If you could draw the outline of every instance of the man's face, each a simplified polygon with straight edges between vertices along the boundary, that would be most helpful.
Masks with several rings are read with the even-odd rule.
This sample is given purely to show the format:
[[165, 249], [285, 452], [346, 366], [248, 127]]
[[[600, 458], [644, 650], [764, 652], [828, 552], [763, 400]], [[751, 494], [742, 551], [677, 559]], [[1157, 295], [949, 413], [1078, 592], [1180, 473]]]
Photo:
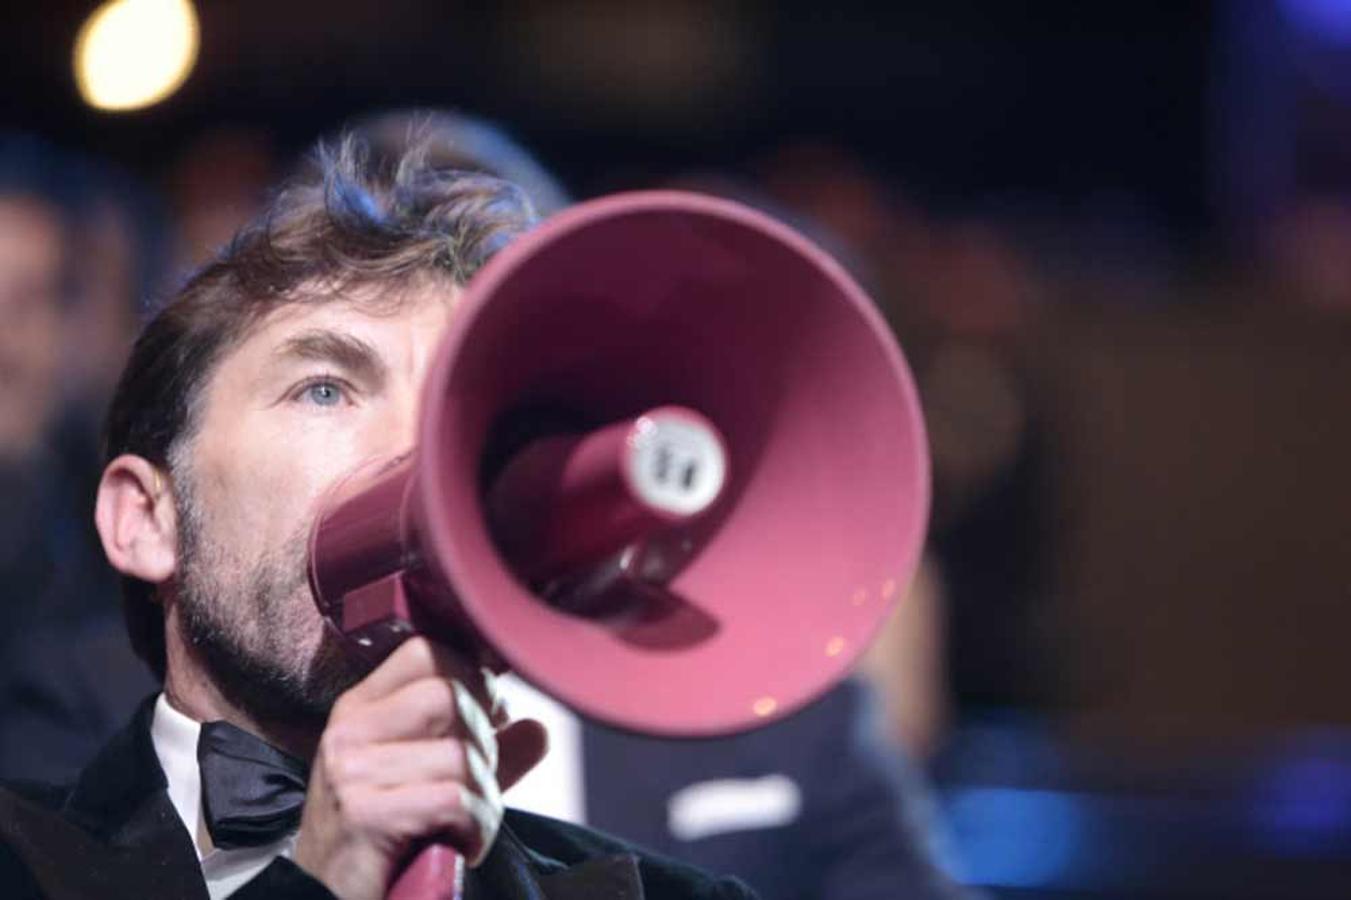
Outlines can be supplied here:
[[361, 674], [326, 634], [305, 577], [307, 536], [325, 492], [338, 480], [365, 463], [389, 459], [412, 448], [421, 387], [457, 295], [452, 287], [438, 285], [409, 290], [397, 306], [344, 301], [290, 304], [270, 314], [221, 359], [204, 388], [195, 432], [170, 461], [178, 503], [179, 539], [177, 587], [186, 638], [197, 646], [215, 681], [232, 700], [259, 717], [325, 716], [331, 702]]

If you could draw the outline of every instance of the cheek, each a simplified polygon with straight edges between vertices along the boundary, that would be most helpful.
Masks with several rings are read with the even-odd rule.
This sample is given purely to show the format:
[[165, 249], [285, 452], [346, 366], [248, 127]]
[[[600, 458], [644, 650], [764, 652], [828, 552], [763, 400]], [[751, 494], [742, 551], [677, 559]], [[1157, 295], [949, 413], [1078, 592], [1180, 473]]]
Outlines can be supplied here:
[[308, 529], [327, 490], [354, 465], [352, 449], [343, 435], [304, 427], [285, 430], [251, 427], [242, 422], [231, 440], [222, 444], [202, 473], [210, 494], [201, 498], [224, 533], [218, 535], [252, 556], [261, 550], [278, 547], [293, 536]]

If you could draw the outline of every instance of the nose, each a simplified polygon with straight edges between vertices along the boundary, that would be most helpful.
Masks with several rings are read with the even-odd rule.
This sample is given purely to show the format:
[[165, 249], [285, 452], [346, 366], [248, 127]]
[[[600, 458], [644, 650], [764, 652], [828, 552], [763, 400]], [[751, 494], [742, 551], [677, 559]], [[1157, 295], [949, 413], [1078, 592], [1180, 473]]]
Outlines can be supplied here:
[[386, 414], [378, 424], [383, 452], [392, 457], [401, 456], [411, 451], [417, 442], [419, 402], [415, 391], [409, 391], [407, 396], [400, 396], [388, 405]]

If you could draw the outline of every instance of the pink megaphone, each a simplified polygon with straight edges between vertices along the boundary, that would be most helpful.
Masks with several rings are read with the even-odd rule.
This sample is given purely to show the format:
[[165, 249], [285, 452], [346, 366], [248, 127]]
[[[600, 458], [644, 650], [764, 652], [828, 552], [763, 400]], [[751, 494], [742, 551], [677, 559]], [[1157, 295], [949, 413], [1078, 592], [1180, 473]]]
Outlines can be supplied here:
[[[452, 643], [485, 662], [502, 663], [583, 714], [631, 730], [670, 736], [712, 735], [751, 727], [794, 711], [846, 675], [908, 584], [921, 551], [930, 499], [926, 436], [912, 378], [885, 324], [861, 289], [824, 252], [784, 225], [739, 204], [681, 192], [639, 192], [582, 203], [553, 217], [497, 255], [469, 284], [425, 385], [417, 448], [381, 471], [359, 473], [336, 491], [311, 532], [310, 581], [323, 615], [362, 652], [379, 657], [415, 630]], [[397, 882], [391, 897], [453, 897], [448, 851], [434, 845]]]

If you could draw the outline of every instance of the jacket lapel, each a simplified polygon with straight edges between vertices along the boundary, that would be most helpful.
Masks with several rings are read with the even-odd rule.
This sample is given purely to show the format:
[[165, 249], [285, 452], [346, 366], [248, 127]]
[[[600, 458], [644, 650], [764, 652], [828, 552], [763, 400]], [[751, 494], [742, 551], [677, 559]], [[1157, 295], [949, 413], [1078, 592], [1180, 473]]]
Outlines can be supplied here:
[[628, 853], [594, 857], [569, 865], [529, 849], [506, 823], [501, 828], [492, 849], [478, 869], [472, 871], [467, 881], [464, 900], [592, 900], [603, 897], [607, 900], [645, 900], [636, 856]]
[[636, 857], [631, 854], [619, 854], [611, 856], [596, 858], [552, 874], [540, 876], [539, 881], [545, 896], [550, 900], [590, 900], [602, 897], [614, 900], [642, 900], [644, 895]]
[[205, 900], [208, 895], [192, 843], [168, 797], [166, 781], [154, 750], [150, 732], [155, 697], [144, 700], [129, 725], [111, 740], [83, 772], [61, 810], [62, 823], [70, 829], [60, 855], [64, 858], [59, 885], [43, 885], [55, 897], [129, 897], [168, 896]]

